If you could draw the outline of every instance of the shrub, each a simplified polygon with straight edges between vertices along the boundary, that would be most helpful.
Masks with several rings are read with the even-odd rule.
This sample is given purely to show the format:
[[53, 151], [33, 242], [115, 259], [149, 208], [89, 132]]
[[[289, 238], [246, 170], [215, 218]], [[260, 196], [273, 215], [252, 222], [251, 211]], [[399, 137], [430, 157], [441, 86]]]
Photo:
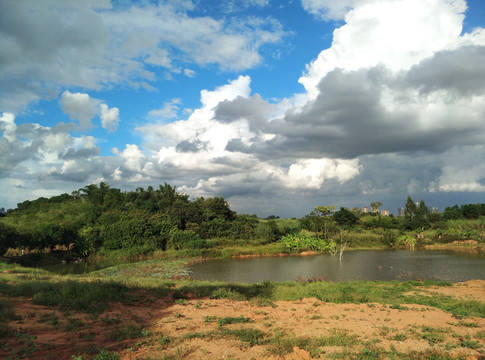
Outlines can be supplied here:
[[328, 250], [333, 247], [335, 243], [331, 240], [327, 240], [321, 239], [311, 236], [300, 233], [296, 234], [289, 234], [282, 237], [280, 241], [288, 248], [292, 251], [312, 250], [313, 251], [323, 251]]
[[206, 240], [200, 238], [198, 234], [193, 231], [189, 230], [183, 230], [174, 229], [170, 231], [170, 237], [166, 248], [173, 250], [190, 249], [203, 249], [208, 248], [208, 244]]

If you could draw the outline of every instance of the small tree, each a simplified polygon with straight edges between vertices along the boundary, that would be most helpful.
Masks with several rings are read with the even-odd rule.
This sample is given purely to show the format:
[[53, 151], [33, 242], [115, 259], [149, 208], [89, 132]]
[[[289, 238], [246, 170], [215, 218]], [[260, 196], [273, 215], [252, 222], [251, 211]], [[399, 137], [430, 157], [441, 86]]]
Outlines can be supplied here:
[[342, 207], [341, 207], [339, 211], [338, 211], [333, 214], [333, 218], [337, 223], [338, 225], [343, 226], [350, 226], [348, 227], [355, 225], [358, 221], [359, 220], [357, 216], [352, 212]]
[[383, 205], [382, 203], [378, 201], [374, 201], [373, 203], [372, 201], [370, 205], [371, 209], [371, 213], [378, 214], [379, 214], [379, 208]]

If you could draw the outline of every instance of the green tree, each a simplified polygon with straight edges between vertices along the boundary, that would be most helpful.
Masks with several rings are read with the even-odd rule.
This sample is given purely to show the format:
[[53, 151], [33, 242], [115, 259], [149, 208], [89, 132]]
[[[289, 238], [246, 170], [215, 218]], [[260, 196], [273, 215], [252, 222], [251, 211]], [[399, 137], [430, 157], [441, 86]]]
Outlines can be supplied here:
[[383, 205], [382, 202], [376, 201], [373, 202], [372, 201], [370, 205], [371, 209], [371, 213], [375, 214], [379, 214], [379, 208]]
[[310, 214], [306, 215], [302, 221], [302, 225], [309, 230], [315, 232], [317, 238], [321, 236], [324, 240], [329, 238], [329, 230], [331, 226], [332, 220], [333, 220], [331, 216], [333, 211], [336, 207], [333, 205], [329, 205], [327, 206], [317, 206]]
[[469, 219], [477, 219], [481, 214], [481, 208], [480, 204], [466, 204], [461, 206], [461, 210], [464, 218]]
[[446, 207], [443, 213], [443, 219], [446, 220], [454, 220], [461, 219], [463, 216], [462, 209], [457, 205], [455, 205], [451, 207]]
[[0, 256], [2, 256], [7, 252], [10, 247], [15, 247], [18, 236], [18, 234], [15, 228], [4, 223], [0, 222]]
[[233, 239], [253, 239], [255, 236], [256, 228], [259, 223], [259, 221], [256, 215], [249, 215], [243, 214], [241, 215], [237, 215], [235, 219], [231, 222], [231, 226], [229, 230], [230, 234]]
[[409, 219], [411, 222], [416, 217], [417, 213], [417, 207], [415, 203], [409, 195], [407, 198], [407, 199], [404, 212], [406, 219]]
[[275, 220], [270, 220], [266, 221], [259, 221], [259, 222], [256, 228], [256, 236], [259, 238], [264, 240], [268, 242], [272, 242], [277, 240], [280, 235], [280, 232], [277, 224]]
[[336, 211], [333, 215], [333, 219], [341, 226], [345, 226], [350, 227], [355, 225], [358, 221], [359, 220], [357, 216], [352, 212], [342, 207], [341, 207], [339, 211]]
[[406, 202], [405, 213], [405, 218], [404, 225], [405, 229], [409, 230], [426, 229], [430, 227], [430, 224], [426, 217], [428, 213], [428, 209], [423, 200], [420, 201], [418, 206], [409, 195]]

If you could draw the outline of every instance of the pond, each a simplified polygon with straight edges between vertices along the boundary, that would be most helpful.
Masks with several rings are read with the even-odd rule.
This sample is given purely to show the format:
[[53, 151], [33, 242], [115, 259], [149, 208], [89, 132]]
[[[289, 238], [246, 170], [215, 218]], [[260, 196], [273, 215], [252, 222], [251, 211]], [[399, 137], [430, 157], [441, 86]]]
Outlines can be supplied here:
[[204, 261], [193, 265], [191, 269], [191, 277], [195, 280], [254, 283], [266, 280], [273, 281], [286, 281], [305, 280], [314, 278], [329, 281], [343, 281], [366, 280], [374, 281], [411, 280], [444, 280], [456, 282], [474, 279], [485, 279], [485, 254], [450, 251], [432, 250], [380, 250], [378, 251], [351, 251], [345, 252], [341, 263], [338, 256], [324, 254], [309, 256], [297, 256], [250, 258], [244, 258]]
[[85, 261], [69, 263], [62, 263], [44, 266], [40, 267], [43, 269], [61, 275], [76, 274], [83, 274], [88, 273], [106, 268], [117, 265], [126, 264], [124, 263], [135, 262], [133, 261], [113, 259], [106, 259], [108, 260], [94, 261]]

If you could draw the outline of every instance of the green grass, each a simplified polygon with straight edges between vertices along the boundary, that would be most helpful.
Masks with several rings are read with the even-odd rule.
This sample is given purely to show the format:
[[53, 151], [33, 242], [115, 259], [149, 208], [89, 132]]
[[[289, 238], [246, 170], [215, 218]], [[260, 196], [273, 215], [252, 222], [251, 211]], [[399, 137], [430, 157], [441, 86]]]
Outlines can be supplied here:
[[219, 326], [221, 327], [225, 325], [239, 323], [246, 323], [255, 322], [249, 318], [243, 317], [242, 315], [238, 317], [227, 317], [221, 318], [217, 320]]
[[292, 334], [286, 335], [276, 332], [274, 336], [268, 340], [269, 347], [268, 349], [270, 353], [280, 356], [283, 356], [292, 352], [294, 347], [298, 347], [307, 351], [314, 357], [318, 357], [321, 352], [321, 347], [330, 346], [349, 347], [362, 344], [362, 341], [360, 340], [358, 335], [351, 335], [346, 331], [342, 331], [338, 329], [331, 329], [330, 333], [326, 336], [314, 337], [300, 337]]
[[257, 329], [251, 328], [242, 328], [234, 330], [225, 329], [221, 330], [221, 335], [225, 337], [227, 336], [232, 337], [236, 337], [244, 343], [246, 343], [252, 346], [265, 344], [267, 342], [265, 333]]

